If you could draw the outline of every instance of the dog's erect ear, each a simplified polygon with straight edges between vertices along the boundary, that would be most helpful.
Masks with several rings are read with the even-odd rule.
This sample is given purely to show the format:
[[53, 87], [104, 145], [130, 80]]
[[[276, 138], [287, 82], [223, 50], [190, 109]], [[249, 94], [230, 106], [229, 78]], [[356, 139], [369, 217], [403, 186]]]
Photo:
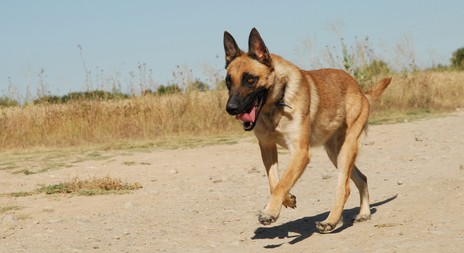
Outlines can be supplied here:
[[257, 60], [263, 64], [269, 67], [272, 67], [272, 64], [270, 54], [265, 44], [256, 28], [253, 28], [250, 33], [249, 40], [249, 51], [248, 53], [250, 57]]
[[231, 34], [226, 31], [224, 33], [224, 47], [225, 53], [226, 69], [230, 62], [231, 62], [237, 57], [243, 53], [239, 48], [235, 40]]

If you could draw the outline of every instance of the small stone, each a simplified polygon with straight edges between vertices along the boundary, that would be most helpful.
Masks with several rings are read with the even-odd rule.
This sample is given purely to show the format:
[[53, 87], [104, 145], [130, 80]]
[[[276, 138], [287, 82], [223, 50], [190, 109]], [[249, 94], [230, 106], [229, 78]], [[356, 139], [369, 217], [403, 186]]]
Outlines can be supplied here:
[[260, 171], [255, 167], [251, 168], [248, 172], [249, 174], [256, 173], [260, 173]]
[[332, 175], [327, 174], [323, 174], [322, 176], [322, 180], [326, 180], [332, 178]]
[[49, 206], [45, 206], [42, 210], [44, 212], [53, 212], [54, 211], [53, 207]]
[[374, 145], [375, 143], [375, 141], [367, 141], [363, 144], [366, 146]]
[[12, 224], [17, 221], [16, 217], [10, 214], [8, 214], [4, 216], [2, 220], [2, 223], [5, 224]]
[[397, 185], [403, 185], [403, 183], [400, 179], [398, 182], [397, 180]]
[[132, 203], [132, 202], [129, 201], [125, 203], [124, 207], [127, 209], [132, 209], [134, 207]]
[[174, 169], [172, 169], [168, 172], [171, 174], [178, 174], [179, 173], [178, 170]]
[[238, 241], [236, 241], [229, 244], [232, 246], [239, 246], [240, 244], [240, 242]]

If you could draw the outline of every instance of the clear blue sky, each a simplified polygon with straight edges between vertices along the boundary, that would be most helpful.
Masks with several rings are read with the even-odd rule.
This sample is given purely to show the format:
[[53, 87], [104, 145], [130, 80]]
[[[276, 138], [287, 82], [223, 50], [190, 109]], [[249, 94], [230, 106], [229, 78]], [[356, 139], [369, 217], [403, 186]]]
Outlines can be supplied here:
[[[203, 1], [173, 0], [158, 1], [84, 0], [79, 1], [63, 0], [0, 0], [0, 96], [15, 90], [23, 97], [27, 87], [32, 95], [37, 93], [40, 69], [44, 69], [43, 79], [52, 94], [62, 94], [72, 91], [85, 90], [85, 72], [78, 45], [83, 46], [82, 55], [88, 70], [92, 71], [92, 78], [111, 78], [121, 80], [123, 88], [130, 79], [130, 73], [138, 75], [138, 64], [145, 63], [157, 83], [165, 83], [173, 80], [172, 74], [177, 65], [192, 69], [195, 77], [204, 78], [204, 68], [220, 69], [224, 66], [222, 41], [224, 29], [231, 32], [243, 49], [247, 49], [247, 38], [251, 28], [257, 27], [271, 52], [279, 54], [305, 67], [310, 67], [321, 56], [326, 46], [339, 46], [338, 34], [344, 38], [348, 45], [353, 45], [355, 38], [361, 39], [368, 36], [375, 53], [395, 65], [394, 55], [399, 53], [396, 44], [401, 44], [414, 52], [414, 57], [421, 68], [440, 63], [447, 64], [453, 51], [464, 46], [464, 0], [448, 0], [330, 1], [265, 1], [239, 0], [219, 1], [207, 0]], [[311, 44], [310, 50], [301, 50]]]

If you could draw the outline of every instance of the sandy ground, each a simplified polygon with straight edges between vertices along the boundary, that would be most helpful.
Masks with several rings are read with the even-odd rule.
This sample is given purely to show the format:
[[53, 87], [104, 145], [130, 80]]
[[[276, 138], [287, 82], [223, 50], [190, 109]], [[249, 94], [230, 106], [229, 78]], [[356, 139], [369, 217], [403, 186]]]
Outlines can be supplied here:
[[[198, 148], [138, 152], [132, 151], [128, 154], [110, 156], [106, 159], [85, 161], [46, 172], [30, 175], [16, 174], [0, 169], [0, 193], [34, 190], [40, 184], [54, 184], [75, 177], [112, 176], [131, 182], [140, 182], [144, 188], [125, 195], [79, 196], [38, 194], [27, 197], [0, 197], [0, 208], [16, 206], [17, 210], [10, 210], [0, 214], [0, 252], [306, 252], [464, 252], [464, 112], [457, 112], [449, 116], [399, 124], [371, 126], [363, 144], [357, 164], [368, 177], [373, 215], [370, 221], [353, 224], [349, 220], [357, 211], [359, 199], [355, 186], [345, 208], [344, 219], [334, 233], [318, 234], [314, 221], [323, 220], [328, 214], [335, 198], [336, 172], [321, 148], [314, 149], [312, 160], [305, 173], [292, 191], [299, 201], [296, 209], [283, 209], [279, 220], [269, 227], [258, 224], [257, 215], [268, 199], [269, 191], [257, 144], [251, 137], [234, 144], [209, 146]], [[280, 150], [281, 169], [288, 163], [288, 152]]]

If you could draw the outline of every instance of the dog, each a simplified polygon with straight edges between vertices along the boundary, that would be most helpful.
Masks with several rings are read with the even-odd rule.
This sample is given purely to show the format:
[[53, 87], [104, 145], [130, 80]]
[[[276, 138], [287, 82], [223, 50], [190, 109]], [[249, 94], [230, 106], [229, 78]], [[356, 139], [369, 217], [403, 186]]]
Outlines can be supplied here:
[[[311, 155], [310, 148], [323, 145], [331, 161], [338, 169], [338, 180], [334, 207], [324, 221], [316, 221], [316, 227], [322, 233], [332, 232], [341, 218], [344, 206], [350, 194], [349, 179], [353, 180], [360, 193], [360, 212], [353, 218], [355, 222], [369, 220], [371, 216], [367, 179], [355, 164], [361, 135], [366, 131], [371, 103], [378, 98], [391, 82], [391, 78], [385, 78], [364, 93], [354, 78], [344, 71], [335, 69], [302, 70], [292, 63], [277, 55], [269, 52], [259, 33], [254, 27], [249, 34], [248, 52], [241, 51], [231, 33], [224, 31], [224, 39], [225, 59], [227, 72], [225, 80], [229, 95], [226, 107], [226, 112], [242, 122], [244, 131], [253, 131], [258, 140], [263, 163], [267, 173], [271, 195], [268, 202], [258, 218], [259, 222], [264, 225], [269, 225], [278, 219], [282, 206], [296, 208], [296, 197], [289, 192], [310, 162]], [[290, 151], [291, 160], [279, 180], [277, 144]]]

